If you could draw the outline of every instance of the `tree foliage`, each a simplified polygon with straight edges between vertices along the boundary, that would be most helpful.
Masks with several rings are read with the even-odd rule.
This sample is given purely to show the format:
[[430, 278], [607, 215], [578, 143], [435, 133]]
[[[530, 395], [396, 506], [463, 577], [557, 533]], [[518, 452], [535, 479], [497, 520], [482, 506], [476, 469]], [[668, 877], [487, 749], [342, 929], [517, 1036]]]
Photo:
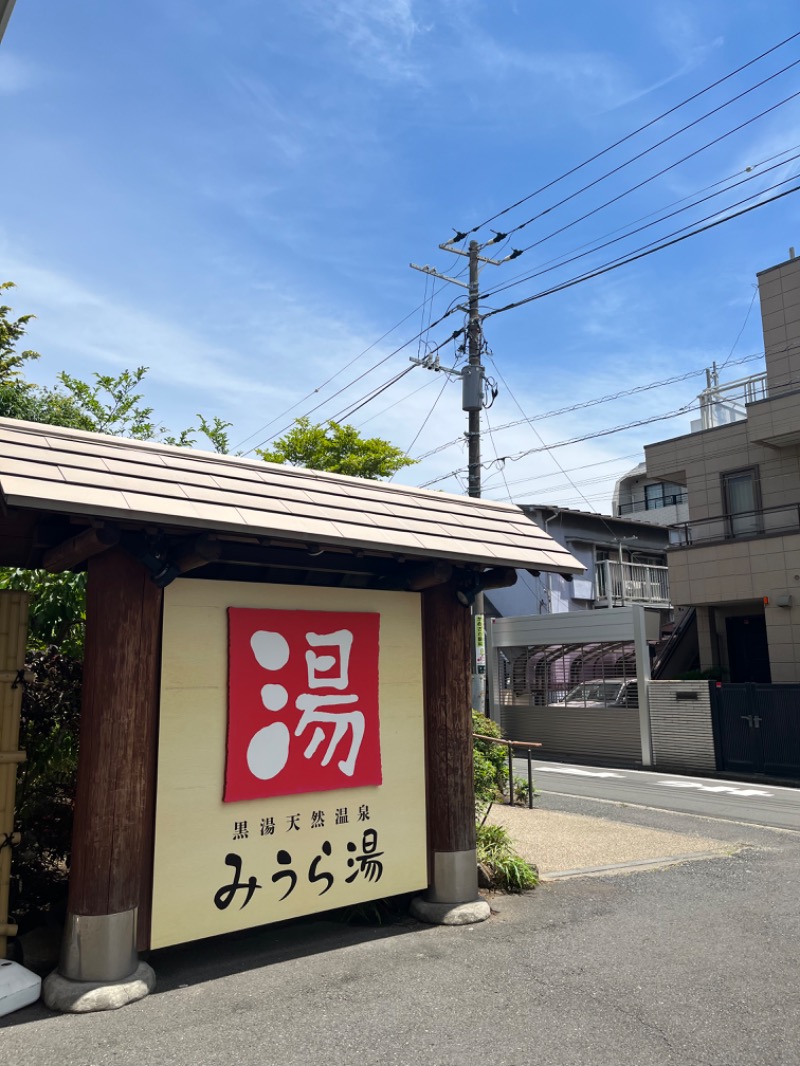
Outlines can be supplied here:
[[62, 906], [66, 899], [68, 860], [71, 847], [72, 813], [77, 757], [82, 665], [80, 661], [54, 647], [29, 651], [27, 663], [35, 678], [25, 686], [20, 726], [20, 745], [28, 757], [18, 770], [16, 798], [16, 821], [22, 832], [21, 845], [14, 853], [9, 909], [23, 932], [37, 924], [43, 911]]
[[276, 441], [272, 450], [257, 450], [257, 454], [265, 461], [303, 467], [375, 480], [391, 477], [399, 470], [415, 463], [398, 448], [380, 438], [363, 438], [355, 427], [330, 421], [325, 424], [312, 424], [308, 418], [299, 418], [287, 433]]
[[[33, 316], [28, 314], [14, 320], [10, 318], [12, 309], [5, 305], [0, 305], [0, 384], [20, 380], [25, 363], [39, 358], [39, 354], [31, 350], [16, 352], [16, 346], [25, 334], [27, 325]], [[15, 287], [13, 282], [0, 282], [0, 298], [11, 289]]]

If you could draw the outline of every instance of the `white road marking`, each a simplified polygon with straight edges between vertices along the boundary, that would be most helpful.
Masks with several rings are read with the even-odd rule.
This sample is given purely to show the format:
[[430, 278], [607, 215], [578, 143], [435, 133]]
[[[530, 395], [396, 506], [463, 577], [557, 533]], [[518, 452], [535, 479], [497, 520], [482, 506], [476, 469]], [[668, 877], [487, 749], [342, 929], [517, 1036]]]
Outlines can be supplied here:
[[705, 792], [716, 793], [725, 793], [733, 795], [746, 797], [753, 796], [772, 797], [772, 793], [766, 791], [755, 789], [739, 788], [721, 785], [713, 786], [704, 785], [696, 782], [678, 781], [661, 781], [657, 783], [666, 787], [698, 789]]
[[533, 769], [535, 773], [547, 772], [604, 778], [621, 778], [625, 775], [607, 771], [593, 771], [566, 767], [544, 766], [540, 766]]

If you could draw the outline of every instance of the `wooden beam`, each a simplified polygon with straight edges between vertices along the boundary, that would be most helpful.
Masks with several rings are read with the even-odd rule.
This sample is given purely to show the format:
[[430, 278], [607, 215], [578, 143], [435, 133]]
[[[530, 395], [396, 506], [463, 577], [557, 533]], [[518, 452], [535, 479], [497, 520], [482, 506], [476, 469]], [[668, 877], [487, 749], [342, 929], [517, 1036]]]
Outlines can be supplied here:
[[219, 541], [207, 535], [202, 535], [192, 539], [174, 553], [173, 560], [180, 573], [183, 574], [208, 564], [219, 559], [222, 551]]
[[120, 531], [115, 526], [100, 526], [86, 529], [60, 544], [45, 551], [42, 557], [42, 567], [53, 573], [72, 569], [76, 566], [116, 545], [120, 538]]
[[437, 561], [437, 562], [406, 566], [402, 572], [403, 588], [412, 591], [421, 591], [448, 582], [453, 574], [453, 566], [448, 563]]
[[68, 909], [70, 915], [112, 915], [139, 907], [139, 948], [145, 947], [149, 939], [149, 902], [152, 869], [157, 727], [160, 665], [162, 591], [152, 582], [145, 567], [120, 547], [88, 560], [87, 618], [79, 757]]

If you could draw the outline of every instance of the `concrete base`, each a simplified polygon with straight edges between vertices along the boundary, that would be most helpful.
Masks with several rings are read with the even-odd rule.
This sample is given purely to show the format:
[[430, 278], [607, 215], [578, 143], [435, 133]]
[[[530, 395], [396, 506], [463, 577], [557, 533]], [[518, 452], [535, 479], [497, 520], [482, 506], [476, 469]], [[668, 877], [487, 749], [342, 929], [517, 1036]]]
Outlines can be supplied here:
[[146, 997], [155, 987], [155, 973], [147, 963], [140, 962], [136, 970], [126, 979], [115, 982], [89, 982], [71, 980], [54, 971], [44, 980], [42, 995], [45, 1005], [52, 1010], [71, 1013], [82, 1013], [117, 1009]]
[[477, 899], [469, 902], [456, 904], [436, 902], [430, 902], [420, 897], [416, 897], [411, 901], [410, 914], [419, 920], [429, 924], [460, 925], [472, 924], [484, 921], [490, 917], [490, 906], [485, 900]]

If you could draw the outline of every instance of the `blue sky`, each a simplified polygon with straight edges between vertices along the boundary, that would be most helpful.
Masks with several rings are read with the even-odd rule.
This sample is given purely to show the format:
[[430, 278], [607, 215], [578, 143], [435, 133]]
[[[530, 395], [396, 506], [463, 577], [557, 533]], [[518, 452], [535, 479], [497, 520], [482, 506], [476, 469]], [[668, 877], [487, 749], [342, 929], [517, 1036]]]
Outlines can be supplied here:
[[[174, 431], [193, 422], [197, 411], [231, 421], [233, 445], [255, 446], [319, 404], [313, 418], [337, 417], [424, 352], [418, 340], [338, 395], [332, 395], [443, 313], [461, 290], [441, 284], [421, 312], [432, 287], [409, 261], [457, 272], [463, 264], [436, 248], [454, 230], [479, 223], [800, 29], [795, 5], [788, 0], [687, 3], [576, 0], [568, 5], [505, 0], [191, 0], [145, 0], [135, 5], [18, 0], [0, 50], [0, 98], [5, 152], [0, 175], [0, 275], [17, 283], [13, 306], [37, 314], [28, 339], [43, 355], [35, 377], [49, 383], [62, 368], [79, 377], [148, 365], [147, 400]], [[787, 258], [790, 244], [800, 245], [800, 192], [638, 263], [486, 321], [490, 376], [506, 379], [488, 416], [492, 427], [704, 367], [727, 358], [741, 330], [733, 360], [762, 350], [757, 300], [748, 318], [756, 272]], [[501, 268], [487, 267], [481, 285], [495, 287], [720, 181], [755, 174], [753, 181], [633, 238], [489, 299], [491, 307], [527, 296], [800, 172], [800, 160], [765, 169], [800, 152], [800, 96]], [[614, 478], [638, 461], [643, 443], [688, 431], [688, 415], [644, 427], [486, 467], [485, 495], [608, 510]], [[531, 245], [800, 89], [798, 65], [518, 232], [508, 247]], [[448, 384], [431, 416], [444, 376], [417, 369], [352, 415], [351, 422], [419, 456], [459, 437], [465, 427], [457, 383]], [[700, 375], [678, 384], [535, 422], [495, 431], [485, 438], [484, 459], [509, 455], [676, 410], [689, 402], [704, 384]], [[800, 38], [496, 222], [517, 225], [800, 57]], [[464, 448], [456, 443], [398, 475], [397, 481], [463, 491], [461, 479], [442, 476], [464, 467]], [[463, 322], [457, 313], [423, 339], [436, 345]], [[761, 370], [753, 360], [726, 368], [730, 379]], [[451, 365], [452, 345], [440, 354]]]

